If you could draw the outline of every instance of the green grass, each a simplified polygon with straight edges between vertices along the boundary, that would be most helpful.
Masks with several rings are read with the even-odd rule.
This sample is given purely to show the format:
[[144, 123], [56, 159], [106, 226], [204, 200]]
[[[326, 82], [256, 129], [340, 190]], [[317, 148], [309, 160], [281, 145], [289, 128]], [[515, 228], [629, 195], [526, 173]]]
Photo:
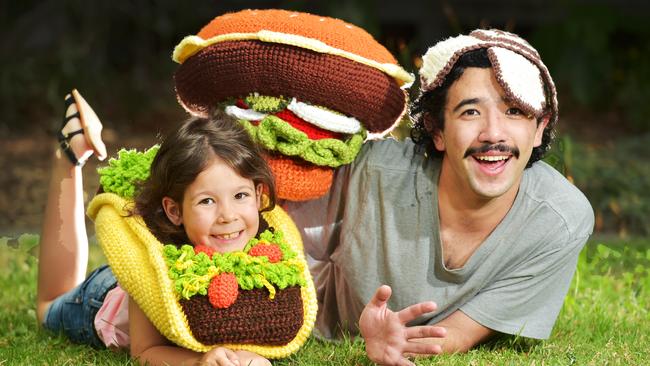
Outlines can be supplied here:
[[[581, 254], [577, 273], [550, 340], [544, 342], [512, 337], [504, 337], [481, 346], [466, 354], [438, 356], [416, 361], [422, 365], [645, 365], [650, 353], [650, 239], [626, 240], [603, 238], [592, 240]], [[0, 239], [0, 365], [135, 365], [126, 354], [71, 344], [64, 338], [37, 328], [34, 307], [37, 260], [34, 255], [38, 239], [36, 235], [23, 235], [18, 240]], [[325, 343], [311, 338], [299, 352], [286, 360], [276, 361], [274, 365], [371, 365], [364, 353], [363, 343], [357, 340], [346, 339], [338, 343]], [[91, 268], [105, 260], [96, 245], [91, 245]]]

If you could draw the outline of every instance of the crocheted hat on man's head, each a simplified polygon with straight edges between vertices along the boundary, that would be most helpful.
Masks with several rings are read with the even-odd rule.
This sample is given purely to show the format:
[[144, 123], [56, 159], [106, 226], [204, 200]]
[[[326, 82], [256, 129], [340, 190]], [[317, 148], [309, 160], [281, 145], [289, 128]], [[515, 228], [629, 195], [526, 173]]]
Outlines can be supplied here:
[[423, 57], [423, 64], [419, 72], [421, 81], [421, 91], [426, 92], [439, 87], [458, 59], [464, 54], [470, 51], [482, 48], [486, 48], [498, 82], [505, 92], [507, 97], [516, 102], [523, 111], [538, 118], [548, 111], [551, 113], [549, 126], [554, 125], [558, 117], [558, 105], [555, 85], [547, 68], [542, 61], [538, 53], [530, 44], [520, 37], [512, 33], [494, 30], [476, 30], [467, 35], [462, 35], [444, 40], [429, 49]]
[[[178, 100], [190, 114], [206, 116], [215, 109], [220, 109], [242, 121], [256, 141], [268, 150], [272, 167], [282, 167], [282, 171], [275, 170], [279, 198], [293, 200], [304, 200], [318, 197], [328, 190], [332, 175], [322, 172], [352, 162], [365, 138], [385, 135], [397, 125], [406, 109], [406, 94], [403, 89], [412, 83], [414, 77], [398, 65], [393, 56], [367, 32], [342, 20], [299, 12], [271, 9], [267, 10], [245, 10], [216, 17], [196, 35], [184, 38], [174, 49], [173, 59], [180, 64], [174, 76]], [[311, 180], [306, 185], [303, 179]]]

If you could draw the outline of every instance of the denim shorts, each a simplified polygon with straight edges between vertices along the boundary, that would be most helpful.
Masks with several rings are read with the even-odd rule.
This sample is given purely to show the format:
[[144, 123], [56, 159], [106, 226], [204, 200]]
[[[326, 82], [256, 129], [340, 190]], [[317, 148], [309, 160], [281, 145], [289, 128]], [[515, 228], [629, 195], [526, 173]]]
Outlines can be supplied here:
[[66, 293], [60, 296], [53, 301], [46, 312], [43, 326], [51, 331], [64, 334], [75, 343], [87, 344], [98, 348], [105, 347], [104, 343], [99, 339], [95, 330], [94, 323], [95, 316], [102, 305], [107, 292], [116, 286], [117, 282], [109, 266], [105, 265], [93, 271], [83, 283]]

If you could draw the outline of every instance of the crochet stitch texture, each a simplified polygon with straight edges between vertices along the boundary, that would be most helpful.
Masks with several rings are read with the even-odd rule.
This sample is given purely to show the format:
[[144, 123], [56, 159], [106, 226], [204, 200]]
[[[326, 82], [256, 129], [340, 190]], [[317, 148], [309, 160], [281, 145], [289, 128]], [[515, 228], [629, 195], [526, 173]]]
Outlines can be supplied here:
[[548, 69], [542, 61], [539, 54], [527, 41], [512, 33], [494, 29], [488, 30], [477, 29], [468, 34], [449, 38], [428, 49], [423, 58], [423, 65], [419, 71], [422, 91], [429, 91], [439, 87], [456, 62], [463, 54], [476, 49], [484, 48], [488, 50], [488, 56], [495, 72], [497, 80], [509, 99], [517, 102], [524, 112], [539, 118], [547, 109], [551, 112], [550, 121], [550, 126], [554, 125], [558, 118], [558, 105], [556, 88]]
[[[180, 64], [174, 75], [177, 96], [180, 104], [191, 114], [205, 117], [217, 106], [242, 122], [256, 141], [268, 151], [267, 159], [276, 179], [277, 195], [281, 200], [302, 201], [320, 197], [331, 185], [333, 171], [324, 171], [352, 162], [366, 139], [383, 137], [399, 124], [406, 111], [406, 88], [414, 81], [413, 76], [401, 67], [389, 51], [364, 30], [339, 19], [286, 10], [266, 9], [262, 10], [246, 10], [217, 16], [195, 35], [185, 37], [175, 48], [172, 59]], [[247, 101], [247, 105], [231, 103], [233, 99]], [[249, 101], [251, 93], [263, 97]]]
[[[174, 283], [169, 277], [168, 268], [163, 255], [163, 246], [148, 229], [141, 217], [131, 214], [128, 210], [133, 204], [130, 198], [122, 197], [114, 193], [101, 193], [93, 198], [89, 205], [87, 215], [94, 220], [97, 238], [120, 285], [139, 306], [162, 335], [179, 346], [199, 352], [205, 352], [216, 346], [223, 346], [236, 350], [248, 350], [269, 358], [283, 358], [297, 351], [304, 343], [309, 336], [314, 325], [317, 309], [315, 290], [303, 253], [301, 237], [295, 225], [288, 215], [278, 206], [273, 210], [262, 214], [269, 225], [283, 231], [285, 243], [296, 253], [295, 260], [303, 264], [302, 276], [305, 280], [305, 286], [295, 288], [302, 302], [302, 315], [299, 328], [291, 339], [282, 343], [207, 343], [199, 341], [192, 332], [187, 317], [175, 291]], [[125, 187], [132, 183], [128, 179], [124, 179]], [[267, 288], [263, 290], [269, 298]]]

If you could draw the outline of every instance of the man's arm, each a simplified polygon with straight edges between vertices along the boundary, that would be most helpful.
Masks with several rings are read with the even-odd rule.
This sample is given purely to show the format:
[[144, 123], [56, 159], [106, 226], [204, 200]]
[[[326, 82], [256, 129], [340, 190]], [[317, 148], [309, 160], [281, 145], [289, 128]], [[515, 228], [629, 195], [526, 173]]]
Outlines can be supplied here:
[[432, 343], [440, 345], [442, 349], [442, 353], [466, 352], [475, 346], [486, 341], [497, 333], [493, 330], [482, 325], [472, 319], [460, 310], [459, 309], [443, 320], [435, 324], [435, 326], [445, 328], [447, 332], [445, 338], [422, 338], [416, 341], [426, 343]]
[[397, 312], [392, 311], [386, 306], [391, 294], [391, 288], [385, 285], [380, 287], [362, 312], [359, 322], [359, 327], [366, 344], [366, 351], [369, 358], [374, 362], [381, 365], [394, 365], [405, 366], [414, 364], [405, 357], [412, 356], [425, 356], [443, 353], [465, 352], [474, 346], [486, 340], [496, 332], [479, 324], [460, 311], [456, 311], [439, 323], [432, 325], [408, 327], [406, 323], [424, 314], [434, 311], [437, 306], [432, 302], [425, 302], [413, 305]]

